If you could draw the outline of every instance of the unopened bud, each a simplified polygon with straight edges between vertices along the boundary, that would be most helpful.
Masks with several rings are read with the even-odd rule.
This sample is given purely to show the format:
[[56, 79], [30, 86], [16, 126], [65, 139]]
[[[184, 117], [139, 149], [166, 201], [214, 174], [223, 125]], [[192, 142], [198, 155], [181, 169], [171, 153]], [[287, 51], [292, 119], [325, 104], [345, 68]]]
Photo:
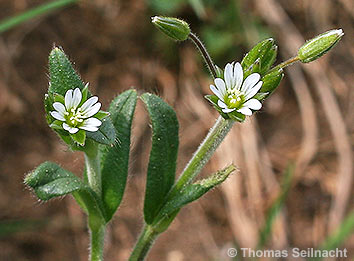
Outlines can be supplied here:
[[321, 34], [314, 38], [308, 41], [300, 48], [298, 52], [298, 56], [301, 62], [306, 63], [313, 61], [320, 57], [326, 53], [341, 39], [344, 34], [342, 29], [334, 29]]
[[182, 20], [175, 18], [171, 17], [167, 17], [156, 16], [152, 17], [152, 23], [160, 30], [168, 36], [175, 40], [179, 41], [183, 41], [187, 39], [191, 31], [190, 30], [188, 23]]

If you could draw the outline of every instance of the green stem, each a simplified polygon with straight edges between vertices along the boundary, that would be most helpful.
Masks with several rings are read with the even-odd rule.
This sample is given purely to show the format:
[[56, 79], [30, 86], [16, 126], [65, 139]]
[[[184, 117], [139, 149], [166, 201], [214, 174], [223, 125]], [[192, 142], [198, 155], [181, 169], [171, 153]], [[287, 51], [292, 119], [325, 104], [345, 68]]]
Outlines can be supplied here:
[[71, 4], [75, 3], [79, 0], [57, 0], [59, 1], [55, 1], [41, 5], [35, 8], [29, 10], [18, 15], [0, 21], [0, 33], [1, 33], [8, 30], [17, 25], [27, 21], [40, 15], [48, 13], [53, 11], [61, 7]]
[[300, 60], [301, 59], [297, 56], [295, 57], [293, 57], [279, 64], [270, 70], [268, 73], [274, 71], [285, 68], [286, 67]]
[[97, 146], [96, 146], [91, 149], [85, 151], [85, 164], [87, 177], [89, 185], [97, 194], [100, 198], [101, 196], [101, 178], [100, 161], [99, 152]]
[[94, 229], [91, 229], [90, 234], [90, 244], [91, 242], [90, 249], [90, 260], [93, 261], [103, 261], [103, 250], [104, 242], [105, 226], [103, 225], [99, 227]]
[[197, 47], [205, 61], [207, 65], [209, 70], [214, 78], [218, 77], [217, 76], [216, 68], [215, 67], [214, 63], [211, 58], [207, 50], [203, 44], [195, 34], [191, 33], [189, 34], [189, 38]]
[[142, 232], [141, 233], [132, 253], [129, 259], [129, 261], [140, 261], [144, 260], [154, 241], [158, 235], [159, 234], [155, 231], [154, 231], [152, 227], [148, 225], [145, 225]]
[[226, 120], [221, 116], [219, 117], [214, 125], [210, 130], [203, 142], [202, 142], [182, 173], [177, 182], [171, 190], [170, 196], [173, 196], [178, 191], [185, 185], [190, 183], [199, 173], [204, 166], [209, 160], [212, 155], [224, 139], [230, 130], [233, 125], [235, 121], [230, 119]]

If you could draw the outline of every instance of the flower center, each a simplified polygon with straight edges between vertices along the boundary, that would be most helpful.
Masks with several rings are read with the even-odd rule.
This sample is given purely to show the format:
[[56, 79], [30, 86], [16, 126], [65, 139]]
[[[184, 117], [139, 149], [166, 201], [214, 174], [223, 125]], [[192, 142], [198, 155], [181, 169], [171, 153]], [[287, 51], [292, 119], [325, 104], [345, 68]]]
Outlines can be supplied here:
[[77, 125], [81, 124], [85, 118], [82, 112], [81, 108], [76, 108], [78, 109], [73, 108], [63, 114], [65, 114], [66, 123], [70, 126], [73, 127], [77, 127]]
[[228, 89], [224, 99], [229, 108], [237, 108], [241, 106], [245, 101], [245, 97], [244, 92], [237, 90], [239, 89], [234, 88], [232, 89]]

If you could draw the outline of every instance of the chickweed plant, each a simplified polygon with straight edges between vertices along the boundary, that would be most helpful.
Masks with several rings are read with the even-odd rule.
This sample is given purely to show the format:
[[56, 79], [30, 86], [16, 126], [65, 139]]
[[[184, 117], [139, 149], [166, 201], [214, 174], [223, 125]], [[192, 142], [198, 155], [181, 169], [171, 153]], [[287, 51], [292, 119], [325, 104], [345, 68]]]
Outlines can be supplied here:
[[204, 96], [220, 114], [218, 118], [176, 181], [175, 179], [177, 154], [179, 142], [179, 126], [175, 111], [159, 97], [150, 93], [138, 95], [135, 89], [126, 90], [113, 99], [107, 111], [102, 110], [99, 98], [90, 92], [89, 85], [84, 83], [61, 48], [54, 47], [49, 56], [49, 73], [50, 79], [48, 92], [43, 99], [47, 123], [71, 151], [82, 151], [85, 156], [85, 167], [82, 178], [62, 168], [58, 164], [51, 162], [44, 162], [25, 177], [25, 183], [41, 201], [45, 201], [71, 194], [88, 217], [88, 227], [90, 234], [90, 261], [104, 260], [103, 248], [106, 227], [112, 219], [122, 200], [127, 180], [132, 121], [138, 97], [145, 104], [151, 121], [152, 131], [152, 146], [148, 165], [144, 205], [144, 227], [130, 256], [131, 261], [144, 260], [157, 237], [168, 228], [182, 207], [198, 199], [211, 189], [223, 182], [237, 168], [232, 164], [206, 178], [195, 181], [199, 173], [235, 123], [240, 123], [261, 109], [265, 99], [269, 97], [278, 86], [284, 75], [283, 68], [296, 62], [308, 63], [317, 59], [331, 49], [344, 36], [341, 29], [328, 31], [306, 42], [298, 51], [296, 56], [278, 65], [273, 66], [277, 53], [277, 46], [272, 38], [263, 40], [251, 49], [240, 62], [231, 61], [222, 69], [214, 63], [203, 44], [191, 30], [187, 23], [177, 18], [155, 16], [151, 19], [153, 24], [166, 35], [177, 41], [191, 40], [199, 50], [207, 65], [213, 81], [210, 87], [210, 94]]

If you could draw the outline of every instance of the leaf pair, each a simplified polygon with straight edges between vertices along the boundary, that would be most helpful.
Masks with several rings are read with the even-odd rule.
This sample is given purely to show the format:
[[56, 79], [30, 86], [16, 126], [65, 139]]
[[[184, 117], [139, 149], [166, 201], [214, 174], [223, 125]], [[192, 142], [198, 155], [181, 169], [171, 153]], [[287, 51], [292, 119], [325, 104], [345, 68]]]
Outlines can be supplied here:
[[204, 179], [193, 184], [189, 184], [185, 186], [180, 190], [172, 192], [175, 176], [179, 140], [178, 133], [178, 122], [174, 110], [160, 98], [151, 94], [143, 94], [141, 97], [147, 108], [151, 120], [153, 133], [152, 136], [152, 146], [150, 154], [147, 177], [144, 207], [144, 218], [146, 223], [153, 226], [156, 231], [161, 232], [167, 228], [181, 208], [185, 205], [199, 198], [212, 188], [224, 181], [232, 171], [236, 168], [232, 165], [208, 178]]
[[[93, 221], [98, 223], [104, 221], [104, 223], [108, 222], [112, 217], [117, 209], [121, 201], [123, 196], [127, 178], [130, 147], [130, 137], [132, 120], [135, 109], [137, 98], [136, 90], [128, 90], [115, 98], [111, 104], [109, 109], [112, 121], [112, 126], [117, 134], [117, 141], [113, 146], [100, 145], [100, 151], [102, 156], [101, 163], [102, 195], [98, 195], [89, 187], [87, 183], [70, 172], [63, 169], [55, 163], [47, 162], [42, 164], [25, 178], [25, 183], [33, 189], [38, 198], [45, 201], [55, 197], [62, 196], [72, 193], [79, 204], [86, 212]], [[105, 130], [95, 135], [101, 135]]]

